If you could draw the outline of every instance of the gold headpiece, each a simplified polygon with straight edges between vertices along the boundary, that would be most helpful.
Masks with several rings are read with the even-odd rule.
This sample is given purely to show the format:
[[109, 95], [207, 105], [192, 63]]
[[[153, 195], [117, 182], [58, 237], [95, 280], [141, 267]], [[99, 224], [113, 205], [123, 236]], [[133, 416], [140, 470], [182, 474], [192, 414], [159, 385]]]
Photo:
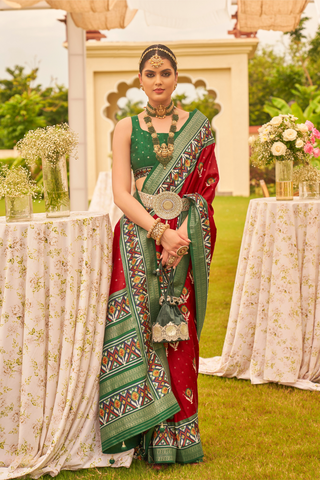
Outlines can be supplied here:
[[176, 65], [177, 67], [177, 61], [175, 57], [168, 51], [164, 49], [156, 47], [157, 48], [152, 48], [148, 50], [144, 53], [140, 59], [139, 64], [140, 65], [145, 55], [150, 52], [154, 50], [156, 50], [156, 53], [150, 58], [150, 62], [153, 67], [156, 68], [161, 67], [159, 66], [163, 65], [163, 61], [161, 57], [158, 55], [158, 51], [162, 51], [169, 55], [172, 58]]

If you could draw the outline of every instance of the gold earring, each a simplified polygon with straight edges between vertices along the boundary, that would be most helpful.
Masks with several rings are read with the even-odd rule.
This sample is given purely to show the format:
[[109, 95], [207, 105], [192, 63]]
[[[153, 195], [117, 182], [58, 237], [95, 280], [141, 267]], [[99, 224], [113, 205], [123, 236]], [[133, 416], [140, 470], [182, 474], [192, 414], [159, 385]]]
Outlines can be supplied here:
[[144, 90], [144, 88], [142, 84], [140, 87], [140, 88], [143, 92]]
[[177, 84], [175, 84], [174, 89], [175, 91], [177, 87]]

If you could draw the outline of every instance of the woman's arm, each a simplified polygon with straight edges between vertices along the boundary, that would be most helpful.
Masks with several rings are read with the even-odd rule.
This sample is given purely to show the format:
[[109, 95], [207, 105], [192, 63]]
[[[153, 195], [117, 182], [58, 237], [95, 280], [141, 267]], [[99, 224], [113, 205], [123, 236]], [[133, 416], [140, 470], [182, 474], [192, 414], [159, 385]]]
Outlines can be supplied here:
[[[116, 125], [113, 138], [113, 168], [112, 175], [114, 202], [132, 222], [140, 226], [147, 231], [153, 226], [154, 219], [144, 208], [131, 194], [131, 176], [130, 153], [130, 148], [132, 129], [132, 125], [131, 118], [128, 117], [122, 120]], [[161, 244], [171, 255], [175, 255], [176, 250], [181, 246], [189, 244], [189, 240], [174, 230], [169, 229], [164, 232], [161, 240]]]
[[132, 128], [131, 118], [128, 117], [122, 120], [116, 125], [113, 138], [113, 161], [112, 178], [114, 201], [115, 203], [131, 221], [148, 231], [154, 223], [154, 219], [131, 194], [131, 176], [130, 153], [130, 147]]

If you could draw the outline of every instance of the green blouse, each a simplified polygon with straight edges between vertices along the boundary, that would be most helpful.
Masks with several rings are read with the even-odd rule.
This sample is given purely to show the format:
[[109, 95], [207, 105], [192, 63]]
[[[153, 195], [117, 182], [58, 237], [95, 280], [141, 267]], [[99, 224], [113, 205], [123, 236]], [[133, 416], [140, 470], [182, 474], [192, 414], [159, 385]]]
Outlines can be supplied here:
[[[130, 153], [131, 161], [131, 168], [132, 168], [135, 180], [147, 176], [157, 162], [156, 156], [153, 150], [153, 145], [151, 136], [149, 132], [141, 128], [138, 116], [132, 116], [132, 129]], [[179, 131], [175, 132], [175, 139], [182, 131], [189, 122], [197, 110], [196, 109], [190, 113], [188, 118]], [[160, 144], [168, 142], [168, 133], [158, 133]]]

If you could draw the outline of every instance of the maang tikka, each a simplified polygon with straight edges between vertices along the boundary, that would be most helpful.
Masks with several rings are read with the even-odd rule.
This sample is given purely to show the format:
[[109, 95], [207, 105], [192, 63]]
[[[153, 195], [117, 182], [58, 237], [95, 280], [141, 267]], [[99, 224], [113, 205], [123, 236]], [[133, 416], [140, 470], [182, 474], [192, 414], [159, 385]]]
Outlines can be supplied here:
[[158, 68], [164, 64], [163, 60], [158, 54], [158, 49], [157, 47], [156, 52], [150, 59], [150, 63], [154, 68]]

